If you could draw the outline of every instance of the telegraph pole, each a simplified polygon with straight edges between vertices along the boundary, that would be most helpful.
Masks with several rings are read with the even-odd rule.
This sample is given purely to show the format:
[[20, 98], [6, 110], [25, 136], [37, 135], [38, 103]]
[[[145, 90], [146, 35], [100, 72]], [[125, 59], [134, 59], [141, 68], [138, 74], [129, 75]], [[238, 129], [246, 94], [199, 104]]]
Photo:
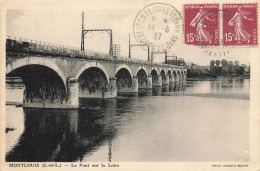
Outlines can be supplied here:
[[129, 34], [129, 58], [131, 58], [131, 52], [130, 39], [130, 32]]
[[167, 64], [167, 51], [165, 49], [165, 64]]
[[150, 61], [150, 45], [148, 45], [148, 61]]
[[85, 51], [84, 45], [85, 45], [84, 41], [85, 35], [86, 34], [89, 32], [107, 32], [109, 34], [110, 38], [109, 54], [111, 56], [113, 56], [113, 40], [112, 29], [84, 29], [84, 12], [82, 12], [82, 28], [81, 43], [81, 51]]
[[81, 43], [81, 51], [84, 51], [84, 12], [82, 12], [82, 30]]
[[153, 62], [153, 56], [154, 58], [153, 54], [154, 52], [153, 51], [154, 47], [153, 49], [153, 44], [152, 44], [151, 57], [151, 65]]
[[112, 33], [112, 28], [110, 31], [106, 31], [109, 35], [110, 33], [110, 46], [109, 55], [112, 56], [113, 56], [113, 38], [112, 40], [113, 36]]

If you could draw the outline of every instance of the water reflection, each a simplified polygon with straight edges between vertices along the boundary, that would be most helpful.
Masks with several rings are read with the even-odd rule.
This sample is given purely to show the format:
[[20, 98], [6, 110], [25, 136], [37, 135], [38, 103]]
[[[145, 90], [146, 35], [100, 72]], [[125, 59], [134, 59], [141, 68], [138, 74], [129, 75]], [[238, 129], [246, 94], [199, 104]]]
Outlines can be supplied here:
[[[167, 159], [175, 161], [181, 158], [184, 149], [178, 144], [183, 144], [182, 140], [193, 142], [187, 149], [201, 149], [197, 142], [197, 138], [193, 139], [191, 137], [201, 137], [207, 142], [213, 146], [217, 140], [221, 146], [221, 140], [223, 137], [237, 135], [243, 137], [247, 137], [248, 123], [245, 121], [249, 118], [245, 115], [249, 110], [248, 103], [239, 101], [226, 101], [215, 99], [202, 101], [207, 106], [218, 109], [206, 112], [204, 106], [200, 105], [201, 101], [187, 96], [194, 96], [215, 98], [220, 96], [225, 99], [233, 98], [248, 100], [249, 94], [249, 80], [235, 80], [223, 79], [212, 81], [188, 81], [178, 82], [165, 86], [141, 91], [137, 94], [125, 96], [120, 96], [116, 99], [80, 99], [80, 109], [76, 110], [60, 110], [46, 109], [18, 108], [17, 114], [7, 108], [7, 123], [13, 122], [13, 126], [19, 134], [16, 134], [12, 144], [12, 148], [7, 148], [6, 161], [32, 162], [55, 161], [86, 161], [100, 150], [106, 161], [120, 161], [126, 155], [125, 152], [130, 153], [134, 150], [140, 151], [140, 153], [136, 152], [129, 157], [127, 161], [138, 161], [138, 157], [144, 160], [152, 161], [151, 155], [145, 155], [151, 153], [151, 148], [156, 153], [167, 156], [154, 156], [161, 160]], [[215, 156], [223, 157], [224, 151], [228, 151], [233, 154], [238, 158], [247, 159], [238, 149], [248, 150], [248, 141], [244, 138], [245, 142], [234, 145], [234, 149], [230, 148], [226, 149], [225, 143], [219, 148], [215, 148], [221, 152]], [[222, 137], [221, 139], [206, 136], [211, 134], [206, 131], [212, 131], [221, 133]], [[197, 155], [193, 157], [203, 160], [208, 158], [207, 155], [195, 150]], [[194, 161], [192, 154], [188, 155], [184, 155], [182, 159], [190, 159]], [[13, 120], [15, 113], [18, 117], [19, 111], [21, 114], [18, 120]], [[201, 131], [207, 132], [207, 134], [201, 134], [195, 131], [198, 129]], [[158, 138], [152, 139], [150, 135], [153, 129], [153, 136]], [[236, 144], [238, 137], [230, 143]], [[235, 130], [236, 126], [232, 124], [233, 122], [240, 126]], [[159, 97], [161, 96], [181, 96], [179, 97]], [[136, 147], [139, 141], [142, 147]], [[183, 132], [182, 128], [184, 124], [185, 128]], [[17, 127], [18, 123], [23, 126]], [[214, 126], [203, 126], [208, 124]], [[114, 142], [118, 143], [117, 148]], [[189, 154], [190, 150], [184, 153]], [[226, 123], [230, 123], [230, 128]], [[215, 119], [211, 120], [213, 115]], [[114, 152], [116, 148], [118, 153]], [[165, 152], [167, 148], [169, 153]], [[203, 130], [208, 127], [212, 128]], [[229, 110], [225, 110], [228, 106]], [[211, 116], [210, 112], [214, 112]], [[217, 108], [215, 104], [219, 105]], [[163, 154], [161, 151], [163, 147]]]
[[250, 98], [250, 80], [248, 79], [238, 79], [240, 78], [234, 79], [225, 78], [221, 79], [217, 79], [213, 81], [196, 81], [194, 82], [188, 81], [185, 87], [184, 95], [192, 96], [196, 96], [217, 98], [221, 98], [240, 99], [249, 100]]
[[20, 137], [17, 144], [6, 154], [6, 161], [21, 161], [25, 162], [44, 161], [74, 161], [82, 159], [85, 154], [94, 150], [102, 144], [114, 138], [117, 132], [116, 127], [114, 114], [116, 105], [115, 100], [108, 100], [90, 104], [88, 109], [73, 110], [61, 110], [39, 109], [24, 108], [25, 126], [23, 134]]
[[164, 85], [161, 87], [154, 87], [151, 89], [143, 89], [139, 90], [138, 95], [141, 96], [166, 96], [170, 95], [183, 94], [185, 90], [186, 85], [186, 81], [182, 81], [178, 82], [171, 83], [168, 85]]

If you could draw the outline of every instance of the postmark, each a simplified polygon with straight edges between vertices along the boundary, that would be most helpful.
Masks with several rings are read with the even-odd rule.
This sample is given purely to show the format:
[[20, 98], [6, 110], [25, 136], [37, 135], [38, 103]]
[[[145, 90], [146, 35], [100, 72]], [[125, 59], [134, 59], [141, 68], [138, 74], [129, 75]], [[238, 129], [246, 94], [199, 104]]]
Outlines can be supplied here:
[[154, 51], [162, 52], [163, 51], [171, 51], [176, 44], [181, 40], [183, 33], [183, 20], [179, 12], [172, 6], [168, 4], [160, 3], [156, 3], [147, 6], [142, 9], [137, 15], [134, 21], [133, 28], [133, 32], [137, 42], [141, 45], [152, 45]]
[[185, 43], [191, 45], [197, 45], [218, 46], [219, 44], [219, 14], [218, 16], [219, 10], [219, 4], [188, 4], [184, 5], [184, 22], [185, 24], [184, 29], [185, 27], [184, 35]]
[[[247, 3], [249, 4], [223, 4], [222, 7], [223, 11], [227, 11], [227, 13], [224, 13], [223, 18], [223, 46], [253, 46], [258, 44], [257, 20], [257, 3], [251, 4]], [[227, 14], [229, 15], [224, 15]]]

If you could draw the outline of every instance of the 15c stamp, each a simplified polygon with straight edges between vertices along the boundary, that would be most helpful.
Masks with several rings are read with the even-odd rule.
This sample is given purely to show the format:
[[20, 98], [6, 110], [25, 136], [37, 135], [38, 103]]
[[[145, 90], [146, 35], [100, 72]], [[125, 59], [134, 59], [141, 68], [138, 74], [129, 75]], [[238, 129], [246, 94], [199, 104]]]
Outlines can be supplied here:
[[186, 44], [197, 45], [215, 45], [213, 46], [219, 45], [219, 14], [218, 16], [219, 10], [219, 5], [217, 4], [186, 4], [185, 6], [184, 4], [185, 32], [185, 42]]
[[257, 5], [256, 3], [254, 4], [224, 4], [222, 5], [223, 11], [226, 11], [223, 16], [223, 46], [231, 46], [252, 45], [256, 45], [258, 44], [257, 27]]

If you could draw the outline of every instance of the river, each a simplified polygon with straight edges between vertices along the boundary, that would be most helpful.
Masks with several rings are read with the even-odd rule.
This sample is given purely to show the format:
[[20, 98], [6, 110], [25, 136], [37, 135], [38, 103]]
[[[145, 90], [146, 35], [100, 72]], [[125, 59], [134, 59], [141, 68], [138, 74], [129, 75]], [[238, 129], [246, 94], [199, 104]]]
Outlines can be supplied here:
[[[32, 109], [6, 105], [6, 128], [11, 128], [6, 133], [6, 161], [52, 161], [115, 162], [187, 162], [220, 161], [249, 161], [249, 125], [250, 79], [218, 79], [213, 81], [191, 81], [179, 82], [169, 86], [148, 91], [141, 92], [137, 95], [120, 96], [116, 99], [80, 99], [80, 109], [72, 110]], [[24, 87], [22, 83], [7, 83], [6, 90], [6, 101], [22, 102]]]

